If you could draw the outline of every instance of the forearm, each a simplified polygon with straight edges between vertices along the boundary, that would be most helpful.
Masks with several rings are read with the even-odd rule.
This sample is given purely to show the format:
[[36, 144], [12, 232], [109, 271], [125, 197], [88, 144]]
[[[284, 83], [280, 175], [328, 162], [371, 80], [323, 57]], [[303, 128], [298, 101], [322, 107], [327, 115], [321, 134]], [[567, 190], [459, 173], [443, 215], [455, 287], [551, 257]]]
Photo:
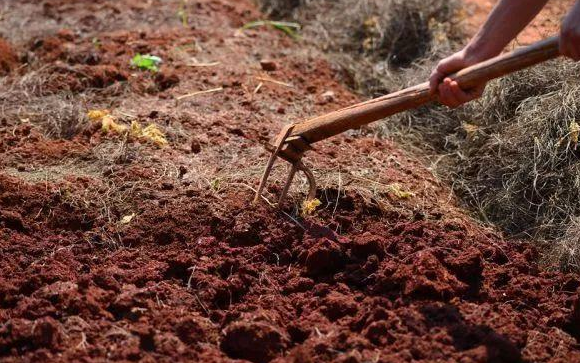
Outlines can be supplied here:
[[466, 56], [477, 61], [488, 59], [497, 55], [529, 24], [545, 5], [548, 0], [500, 0], [494, 8], [483, 25], [476, 34], [470, 41], [465, 48]]

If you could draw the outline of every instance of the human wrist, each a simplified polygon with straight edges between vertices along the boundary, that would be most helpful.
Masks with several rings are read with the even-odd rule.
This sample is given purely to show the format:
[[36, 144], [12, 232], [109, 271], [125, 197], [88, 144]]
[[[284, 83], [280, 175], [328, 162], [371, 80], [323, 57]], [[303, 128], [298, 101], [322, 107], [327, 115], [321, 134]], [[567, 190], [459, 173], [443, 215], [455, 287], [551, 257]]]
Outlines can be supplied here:
[[500, 44], [492, 43], [486, 41], [480, 38], [476, 37], [469, 42], [462, 51], [465, 61], [470, 64], [475, 64], [486, 60], [496, 56], [500, 54], [503, 48]]

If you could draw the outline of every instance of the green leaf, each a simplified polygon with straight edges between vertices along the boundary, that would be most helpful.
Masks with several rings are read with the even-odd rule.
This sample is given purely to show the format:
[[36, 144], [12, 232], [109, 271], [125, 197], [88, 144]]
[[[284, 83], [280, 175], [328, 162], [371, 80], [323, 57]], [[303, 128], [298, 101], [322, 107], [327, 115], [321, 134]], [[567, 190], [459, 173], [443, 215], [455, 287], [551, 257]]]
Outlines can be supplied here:
[[290, 27], [284, 25], [276, 24], [273, 23], [272, 26], [277, 29], [280, 30], [292, 38], [292, 39], [297, 40], [299, 37], [296, 32], [295, 30]]
[[266, 21], [254, 21], [247, 23], [242, 26], [242, 29], [249, 29], [257, 27], [266, 25]]
[[160, 57], [149, 55], [144, 55], [138, 54], [133, 57], [131, 61], [131, 65], [135, 67], [143, 70], [147, 70], [155, 72], [159, 71], [158, 70], [158, 65], [163, 62]]
[[259, 21], [254, 21], [247, 23], [242, 26], [242, 30], [246, 30], [263, 26], [269, 26], [273, 28], [281, 31], [295, 40], [300, 39], [297, 33], [301, 28], [300, 24], [292, 22], [275, 21], [265, 20], [257, 20]]

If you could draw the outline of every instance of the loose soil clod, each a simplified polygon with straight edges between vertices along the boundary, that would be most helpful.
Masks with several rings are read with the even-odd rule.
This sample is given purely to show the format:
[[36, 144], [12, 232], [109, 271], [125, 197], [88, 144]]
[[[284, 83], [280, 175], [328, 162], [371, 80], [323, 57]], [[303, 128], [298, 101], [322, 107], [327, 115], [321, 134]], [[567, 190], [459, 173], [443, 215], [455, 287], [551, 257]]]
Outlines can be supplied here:
[[12, 46], [5, 39], [0, 37], [0, 76], [5, 76], [17, 68], [18, 64], [18, 56]]
[[266, 71], [274, 71], [277, 69], [277, 65], [275, 61], [268, 59], [262, 59], [260, 62], [260, 64], [263, 70]]

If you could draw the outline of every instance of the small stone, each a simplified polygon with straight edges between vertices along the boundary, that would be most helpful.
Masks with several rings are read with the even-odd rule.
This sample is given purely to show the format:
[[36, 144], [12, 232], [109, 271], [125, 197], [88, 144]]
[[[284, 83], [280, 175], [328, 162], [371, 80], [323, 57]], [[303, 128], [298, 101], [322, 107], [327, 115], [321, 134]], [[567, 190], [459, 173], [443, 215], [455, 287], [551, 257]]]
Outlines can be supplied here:
[[320, 95], [317, 103], [321, 105], [322, 105], [334, 102], [335, 100], [335, 93], [332, 91], [327, 91]]
[[180, 179], [183, 178], [184, 175], [187, 174], [188, 170], [185, 166], [181, 165], [180, 167], [179, 165], [179, 174], [178, 178]]
[[266, 71], [275, 71], [277, 68], [277, 64], [273, 60], [267, 59], [262, 59], [260, 62], [260, 64], [263, 70]]
[[197, 154], [201, 152], [201, 145], [199, 141], [195, 139], [194, 138], [191, 142], [191, 152], [195, 154]]

